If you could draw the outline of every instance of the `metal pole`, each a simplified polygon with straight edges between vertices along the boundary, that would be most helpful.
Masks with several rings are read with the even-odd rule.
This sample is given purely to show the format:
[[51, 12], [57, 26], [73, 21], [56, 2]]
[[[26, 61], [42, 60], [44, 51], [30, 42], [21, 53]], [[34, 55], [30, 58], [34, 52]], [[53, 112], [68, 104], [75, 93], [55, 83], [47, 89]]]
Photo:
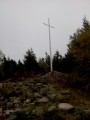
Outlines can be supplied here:
[[51, 45], [51, 41], [50, 28], [50, 21], [48, 17], [48, 22], [49, 34], [49, 41], [50, 53], [50, 70], [53, 71], [52, 60], [52, 56]]

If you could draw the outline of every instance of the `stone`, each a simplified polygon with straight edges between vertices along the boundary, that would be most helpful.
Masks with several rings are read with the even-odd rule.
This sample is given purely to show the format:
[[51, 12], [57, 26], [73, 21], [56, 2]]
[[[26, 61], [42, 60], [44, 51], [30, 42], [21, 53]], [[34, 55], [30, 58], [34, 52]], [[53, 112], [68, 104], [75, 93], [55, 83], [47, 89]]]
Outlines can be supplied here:
[[37, 98], [37, 97], [41, 97], [42, 96], [38, 93], [34, 93], [34, 97]]
[[68, 102], [69, 98], [70, 99], [69, 95], [65, 94], [58, 93], [56, 97], [58, 101], [62, 103], [63, 101], [64, 103]]
[[52, 93], [47, 95], [49, 99], [52, 99], [50, 100], [55, 99], [56, 95], [57, 94]]
[[51, 105], [48, 109], [49, 113], [50, 112], [56, 109], [56, 106], [54, 104], [52, 107]]
[[40, 91], [39, 93], [41, 94], [39, 95], [46, 96], [48, 95], [50, 90], [49, 91], [49, 87], [43, 87]]
[[19, 98], [18, 98], [14, 100], [13, 103], [15, 108], [18, 108], [19, 107], [21, 102]]
[[60, 103], [58, 106], [59, 109], [62, 110], [66, 110], [67, 111], [73, 109], [73, 106], [67, 103]]
[[15, 108], [19, 108], [20, 106], [17, 102], [14, 106]]
[[83, 110], [88, 114], [90, 114], [90, 110]]
[[69, 95], [70, 91], [68, 90], [62, 90], [60, 93], [63, 95]]
[[19, 82], [19, 85], [22, 86], [24, 84], [21, 82]]
[[58, 101], [59, 100], [60, 101], [64, 99], [64, 96], [62, 94], [58, 93], [56, 97]]
[[85, 114], [86, 114], [86, 118], [90, 119], [90, 109], [86, 110], [84, 110]]
[[8, 99], [12, 102], [15, 102], [13, 101], [17, 98], [15, 97], [11, 97]]
[[9, 115], [15, 111], [13, 110], [6, 110], [5, 113], [7, 115]]
[[7, 106], [6, 104], [7, 109], [12, 109], [14, 106], [12, 102], [7, 102]]
[[49, 99], [46, 97], [42, 97], [42, 98], [38, 100], [38, 102], [43, 103], [49, 102]]
[[29, 104], [34, 105], [35, 105], [35, 101]]
[[33, 109], [32, 114], [34, 114], [38, 116], [41, 116], [44, 112], [43, 108], [41, 107], [35, 107], [37, 108]]
[[1, 107], [0, 109], [0, 116], [1, 118], [2, 114], [3, 109]]
[[17, 99], [15, 99], [13, 103], [15, 104], [19, 103], [19, 100]]
[[21, 108], [17, 108], [16, 107], [15, 112], [20, 112], [21, 110]]
[[0, 83], [0, 88], [4, 87], [3, 86], [3, 83]]
[[37, 83], [36, 86], [38, 86], [42, 87], [44, 85], [41, 83]]
[[27, 100], [23, 102], [27, 104], [30, 103], [30, 99], [25, 99]]

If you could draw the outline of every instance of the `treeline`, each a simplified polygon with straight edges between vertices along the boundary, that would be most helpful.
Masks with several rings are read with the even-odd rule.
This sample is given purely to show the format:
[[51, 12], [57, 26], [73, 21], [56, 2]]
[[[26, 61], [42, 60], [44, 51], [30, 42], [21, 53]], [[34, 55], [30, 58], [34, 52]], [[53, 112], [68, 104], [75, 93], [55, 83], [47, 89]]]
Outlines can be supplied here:
[[[8, 58], [6, 58], [4, 54], [3, 54], [1, 50], [0, 53], [1, 58], [0, 62], [1, 60], [0, 65], [0, 79], [5, 79], [3, 80], [15, 77], [30, 77], [41, 74], [44, 74], [50, 71], [50, 57], [46, 52], [45, 54], [45, 58], [39, 58], [39, 60], [37, 60], [36, 56], [33, 50], [34, 49], [28, 49], [26, 52], [26, 54], [24, 56], [23, 62], [20, 61], [20, 59], [17, 63], [15, 60]], [[65, 69], [67, 68], [63, 65], [65, 62], [64, 58], [60, 55], [59, 51], [56, 51], [53, 57], [53, 70], [56, 71], [67, 72], [71, 72], [71, 70], [72, 72], [71, 67], [67, 67], [69, 69]]]
[[[70, 35], [70, 41], [68, 45], [68, 49], [67, 52], [64, 57], [58, 52], [60, 51], [56, 51], [54, 55], [53, 56], [53, 70], [56, 71], [67, 73], [75, 73], [74, 76], [78, 78], [77, 76], [79, 76], [79, 78], [83, 78], [88, 80], [88, 82], [90, 82], [89, 77], [90, 79], [90, 25], [89, 21], [85, 18], [84, 17], [82, 27], [77, 30], [71, 37]], [[6, 58], [0, 50], [0, 79], [5, 79], [10, 78], [16, 76], [20, 77], [22, 76], [26, 77], [34, 75], [43, 74], [49, 71], [50, 71], [50, 57], [46, 52], [45, 57], [46, 58], [40, 58], [38, 61], [35, 54], [33, 50], [34, 49], [28, 49], [26, 52], [26, 54], [24, 56], [23, 62], [22, 62], [19, 60], [17, 64], [16, 61], [9, 58]]]

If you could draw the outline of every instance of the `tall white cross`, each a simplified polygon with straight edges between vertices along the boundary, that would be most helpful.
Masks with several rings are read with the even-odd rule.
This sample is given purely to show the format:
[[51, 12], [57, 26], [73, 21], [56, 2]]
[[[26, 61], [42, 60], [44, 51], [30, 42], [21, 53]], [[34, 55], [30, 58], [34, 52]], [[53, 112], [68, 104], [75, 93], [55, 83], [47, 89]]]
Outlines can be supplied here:
[[48, 24], [44, 23], [43, 24], [47, 26], [48, 26], [49, 32], [49, 42], [50, 54], [50, 70], [53, 71], [52, 58], [52, 57], [51, 44], [51, 37], [50, 32], [50, 28], [56, 28], [50, 25], [50, 21], [48, 17]]

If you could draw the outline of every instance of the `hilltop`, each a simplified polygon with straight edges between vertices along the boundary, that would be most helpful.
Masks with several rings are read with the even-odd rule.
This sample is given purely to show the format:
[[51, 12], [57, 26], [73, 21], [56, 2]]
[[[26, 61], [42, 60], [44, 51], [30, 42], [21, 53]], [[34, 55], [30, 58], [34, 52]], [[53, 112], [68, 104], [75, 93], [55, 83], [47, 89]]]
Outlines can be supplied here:
[[[71, 75], [54, 71], [41, 76], [36, 76], [33, 78], [22, 78], [16, 81], [11, 79], [8, 80], [4, 82], [4, 87], [3, 85], [2, 87], [3, 83], [0, 83], [0, 92], [1, 90], [0, 97], [0, 115], [1, 119], [10, 120], [38, 120], [36, 119], [43, 120], [85, 120], [89, 120], [90, 118], [90, 98], [89, 94], [85, 91], [81, 89], [79, 89], [73, 88], [69, 86], [69, 82], [73, 80], [71, 80]], [[3, 119], [2, 116], [2, 107], [3, 109]]]

